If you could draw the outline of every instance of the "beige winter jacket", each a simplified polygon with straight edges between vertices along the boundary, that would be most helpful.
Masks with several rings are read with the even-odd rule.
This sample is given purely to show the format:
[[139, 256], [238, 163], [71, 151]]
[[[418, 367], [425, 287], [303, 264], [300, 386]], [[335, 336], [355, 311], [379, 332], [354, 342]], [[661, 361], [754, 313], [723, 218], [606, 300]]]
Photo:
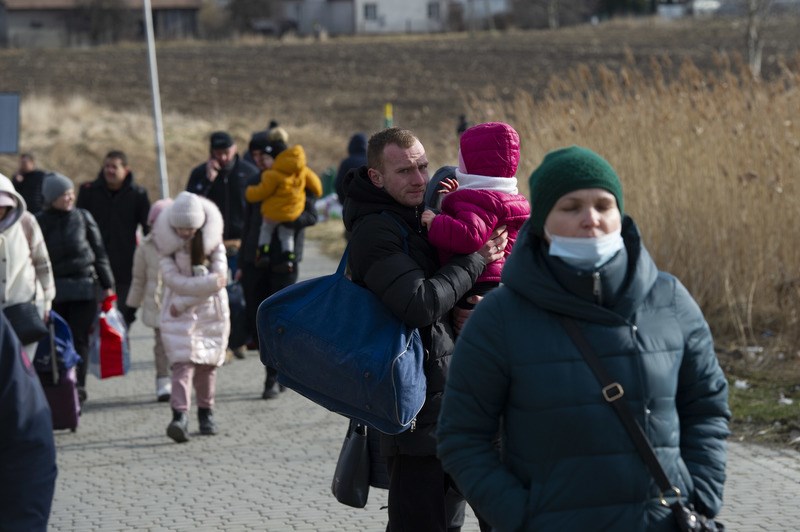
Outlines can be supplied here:
[[162, 284], [160, 270], [160, 264], [161, 256], [152, 238], [152, 234], [148, 234], [141, 241], [134, 254], [132, 273], [132, 281], [126, 301], [126, 305], [133, 308], [142, 308], [141, 318], [144, 324], [155, 329], [160, 326], [160, 316], [162, 293]]
[[55, 288], [49, 256], [41, 230], [35, 217], [28, 212], [24, 199], [14, 190], [13, 185], [8, 178], [0, 174], [0, 190], [10, 194], [16, 199], [17, 203], [0, 222], [0, 309], [13, 304], [34, 300], [43, 316], [51, 307], [55, 294]]

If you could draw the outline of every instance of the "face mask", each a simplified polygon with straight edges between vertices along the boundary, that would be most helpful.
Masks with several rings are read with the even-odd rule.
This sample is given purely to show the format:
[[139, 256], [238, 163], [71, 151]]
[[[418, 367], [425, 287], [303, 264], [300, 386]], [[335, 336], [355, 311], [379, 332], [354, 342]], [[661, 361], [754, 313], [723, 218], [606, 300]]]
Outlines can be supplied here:
[[550, 240], [549, 254], [560, 258], [569, 264], [580, 269], [596, 269], [608, 262], [623, 248], [624, 244], [621, 234], [621, 230], [596, 238], [584, 238], [564, 237], [552, 235], [545, 230]]

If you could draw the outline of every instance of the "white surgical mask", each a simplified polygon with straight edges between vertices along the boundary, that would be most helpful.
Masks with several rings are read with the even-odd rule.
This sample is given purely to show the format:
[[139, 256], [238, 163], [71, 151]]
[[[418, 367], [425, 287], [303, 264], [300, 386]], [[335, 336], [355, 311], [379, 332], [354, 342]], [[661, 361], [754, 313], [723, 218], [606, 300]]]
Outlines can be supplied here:
[[545, 229], [546, 234], [550, 240], [549, 254], [560, 258], [572, 266], [586, 270], [599, 268], [613, 258], [624, 246], [620, 230], [598, 237], [583, 238], [565, 237], [552, 235]]

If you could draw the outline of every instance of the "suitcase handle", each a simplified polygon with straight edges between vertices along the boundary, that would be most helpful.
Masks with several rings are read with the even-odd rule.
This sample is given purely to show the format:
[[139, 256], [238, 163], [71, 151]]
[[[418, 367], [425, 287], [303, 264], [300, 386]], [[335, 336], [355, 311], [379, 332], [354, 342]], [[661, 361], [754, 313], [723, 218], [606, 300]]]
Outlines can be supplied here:
[[53, 382], [54, 385], [57, 385], [59, 381], [59, 373], [57, 363], [57, 354], [55, 342], [55, 326], [51, 316], [49, 322], [50, 336], [49, 336], [51, 355], [51, 367]]

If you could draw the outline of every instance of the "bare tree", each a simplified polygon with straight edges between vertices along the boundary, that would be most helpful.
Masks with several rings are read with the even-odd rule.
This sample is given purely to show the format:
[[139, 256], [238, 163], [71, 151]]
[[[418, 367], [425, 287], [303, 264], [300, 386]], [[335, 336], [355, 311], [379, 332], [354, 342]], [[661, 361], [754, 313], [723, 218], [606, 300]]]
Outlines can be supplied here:
[[762, 52], [764, 44], [762, 30], [768, 18], [772, 0], [748, 0], [747, 4], [748, 10], [747, 33], [747, 53], [749, 68], [754, 79], [759, 79], [761, 75]]

